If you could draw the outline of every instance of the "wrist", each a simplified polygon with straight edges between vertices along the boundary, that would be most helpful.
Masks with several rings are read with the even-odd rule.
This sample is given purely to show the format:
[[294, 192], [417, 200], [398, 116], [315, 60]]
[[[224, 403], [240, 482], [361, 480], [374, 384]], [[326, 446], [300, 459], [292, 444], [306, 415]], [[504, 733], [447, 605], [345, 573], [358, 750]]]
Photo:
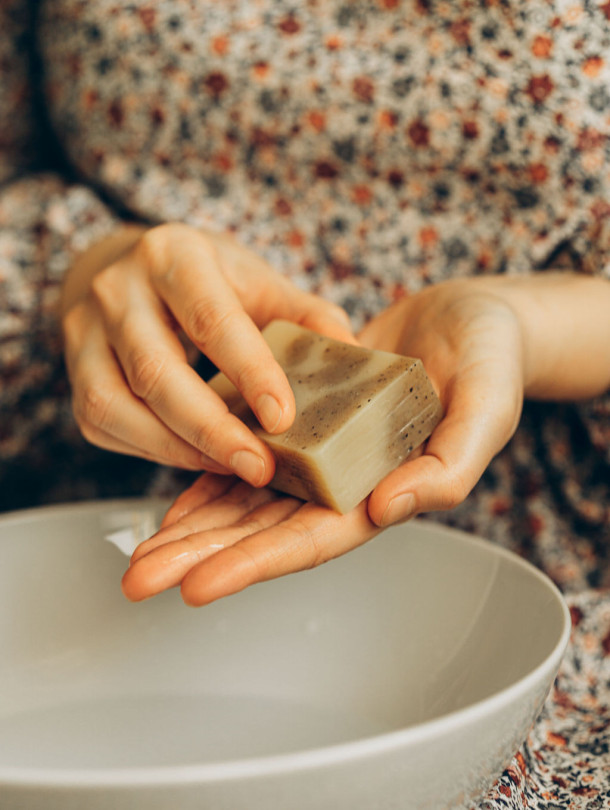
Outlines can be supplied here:
[[523, 348], [523, 381], [525, 398], [564, 401], [590, 398], [605, 392], [610, 384], [610, 285], [605, 279], [575, 273], [546, 271], [528, 276], [512, 277], [498, 277], [482, 281], [493, 283], [495, 292], [512, 309], [520, 325]]

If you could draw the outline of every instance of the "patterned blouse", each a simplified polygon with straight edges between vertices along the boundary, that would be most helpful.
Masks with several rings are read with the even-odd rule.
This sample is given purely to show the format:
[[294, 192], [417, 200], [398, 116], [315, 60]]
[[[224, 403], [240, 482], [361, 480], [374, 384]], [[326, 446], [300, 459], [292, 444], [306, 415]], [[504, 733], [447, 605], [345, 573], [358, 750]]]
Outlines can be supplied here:
[[[356, 328], [405, 293], [450, 277], [492, 273], [525, 274], [566, 265], [578, 272], [610, 276], [610, 2], [603, 0], [86, 0], [2, 0], [0, 14], [0, 509], [76, 498], [176, 492], [181, 476], [89, 447], [79, 436], [71, 416], [55, 308], [60, 280], [76, 254], [130, 218], [151, 223], [176, 220], [232, 233], [300, 285], [346, 307]], [[575, 634], [557, 683], [531, 736], [479, 808], [609, 808], [610, 696], [610, 395], [580, 404], [527, 403], [518, 432], [461, 507], [432, 517], [475, 532], [522, 554], [552, 577], [570, 598]]]

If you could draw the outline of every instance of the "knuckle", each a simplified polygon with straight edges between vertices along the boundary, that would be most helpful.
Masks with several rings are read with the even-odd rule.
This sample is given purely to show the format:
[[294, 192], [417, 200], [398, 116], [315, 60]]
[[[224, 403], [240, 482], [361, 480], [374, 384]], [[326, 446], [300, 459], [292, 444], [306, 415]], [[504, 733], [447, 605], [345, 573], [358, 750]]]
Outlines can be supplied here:
[[447, 483], [446, 487], [441, 490], [439, 501], [439, 508], [446, 510], [450, 510], [460, 505], [465, 500], [471, 490], [463, 477], [455, 472], [452, 477]]
[[241, 554], [243, 561], [244, 559], [251, 572], [251, 580], [254, 582], [258, 582], [263, 581], [268, 578], [267, 576], [270, 566], [269, 564], [270, 560], [260, 560], [243, 545], [238, 544], [234, 548]]
[[263, 365], [255, 359], [244, 359], [236, 373], [235, 380], [235, 384], [239, 391], [246, 393], [254, 387], [255, 387], [268, 365]]
[[147, 401], [153, 400], [161, 387], [166, 368], [165, 358], [157, 353], [145, 351], [146, 352], [135, 352], [130, 358], [126, 371], [132, 391], [139, 397]]
[[184, 326], [187, 332], [195, 342], [205, 347], [221, 345], [228, 330], [230, 321], [236, 314], [231, 310], [219, 311], [216, 302], [199, 299], [186, 307]]
[[82, 423], [77, 419], [77, 424], [84, 439], [91, 444], [102, 447], [102, 443], [99, 438], [99, 431], [95, 429], [87, 423]]
[[318, 531], [314, 531], [310, 525], [305, 521], [297, 517], [293, 516], [287, 529], [292, 536], [295, 549], [303, 550], [307, 549], [306, 555], [303, 559], [303, 567], [309, 569], [315, 568], [326, 562], [328, 558], [321, 545], [319, 531], [323, 528], [318, 525]]
[[82, 389], [79, 395], [75, 395], [73, 402], [73, 409], [76, 420], [85, 438], [93, 441], [98, 429], [104, 430], [111, 423], [110, 414], [112, 406], [112, 395], [100, 388], [94, 384], [87, 384]]
[[211, 458], [216, 461], [222, 462], [216, 449], [223, 446], [223, 434], [226, 440], [226, 431], [224, 428], [224, 420], [220, 419], [213, 422], [206, 422], [193, 430], [193, 434], [189, 439], [189, 443], [196, 447]]
[[63, 315], [61, 325], [63, 337], [67, 346], [75, 345], [79, 345], [82, 338], [83, 316], [83, 303], [78, 303], [72, 307]]
[[254, 534], [262, 530], [266, 527], [266, 524], [262, 517], [255, 512], [254, 512], [247, 515], [239, 521], [239, 527], [246, 537], [247, 536]]
[[155, 267], [159, 261], [165, 254], [166, 248], [176, 227], [171, 223], [164, 223], [148, 230], [140, 237], [135, 248], [135, 254], [139, 260], [143, 262], [146, 266]]
[[106, 310], [114, 305], [123, 298], [124, 290], [123, 282], [117, 273], [115, 266], [111, 264], [96, 274], [91, 282], [91, 294], [98, 305], [104, 310]]

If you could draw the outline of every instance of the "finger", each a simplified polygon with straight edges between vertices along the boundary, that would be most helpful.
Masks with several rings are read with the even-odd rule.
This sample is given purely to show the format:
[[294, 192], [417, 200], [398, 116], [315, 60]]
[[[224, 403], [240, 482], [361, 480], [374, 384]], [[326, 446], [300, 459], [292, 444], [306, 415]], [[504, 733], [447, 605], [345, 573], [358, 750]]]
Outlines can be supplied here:
[[234, 478], [226, 478], [229, 483], [226, 492], [214, 500], [191, 511], [176, 522], [161, 530], [137, 547], [131, 558], [131, 563], [135, 562], [161, 545], [181, 539], [191, 534], [204, 531], [224, 528], [237, 522], [258, 506], [272, 500], [277, 496], [268, 488], [256, 489]]
[[167, 528], [195, 510], [215, 500], [228, 491], [235, 483], [235, 479], [230, 476], [206, 473], [197, 478], [195, 482], [178, 496], [163, 517], [160, 528]]
[[474, 374], [461, 376], [448, 392], [449, 402], [445, 416], [433, 432], [422, 455], [414, 460], [410, 459], [390, 474], [375, 488], [368, 501], [369, 516], [376, 525], [385, 526], [407, 519], [420, 512], [452, 509], [466, 498], [492, 459], [502, 448], [513, 434], [520, 416], [521, 402], [517, 387], [509, 374], [506, 378], [479, 367]]
[[[157, 293], [167, 305], [192, 342], [226, 375], [242, 394], [264, 428], [269, 432], [282, 432], [290, 426], [295, 416], [294, 396], [285, 375], [264, 339], [222, 271], [221, 258], [213, 241], [189, 232], [181, 243], [173, 245], [171, 262], [154, 261], [154, 271], [151, 277]], [[253, 294], [249, 288], [245, 295]]]
[[302, 506], [279, 524], [254, 533], [195, 565], [183, 578], [181, 587], [182, 599], [189, 605], [200, 606], [241, 590], [253, 584], [319, 565], [352, 549], [369, 539], [380, 530], [370, 522], [364, 503], [345, 516], [331, 510], [309, 503]]
[[76, 306], [67, 317], [64, 329], [67, 367], [73, 390], [73, 407], [76, 420], [84, 436], [93, 443], [106, 449], [135, 455], [187, 469], [210, 469], [217, 472], [227, 472], [227, 469], [201, 453], [178, 436], [156, 417], [144, 403], [132, 395], [117, 364], [115, 356], [108, 345], [102, 326], [92, 304]]
[[341, 307], [316, 295], [300, 290], [287, 279], [275, 274], [274, 283], [267, 285], [266, 294], [256, 307], [258, 314], [257, 323], [262, 326], [277, 318], [290, 321], [323, 335], [344, 342], [354, 344], [358, 342], [353, 333], [349, 317]]
[[[214, 235], [219, 249], [217, 253], [221, 268], [244, 307], [260, 329], [274, 319], [284, 319], [301, 325], [329, 337], [351, 343], [356, 343], [347, 312], [336, 304], [299, 288], [287, 278], [274, 270], [262, 257], [240, 245], [237, 241], [222, 235]], [[252, 283], [253, 274], [257, 279]]]
[[[85, 437], [90, 443], [102, 449], [107, 451], [139, 458], [164, 466], [169, 466], [186, 470], [198, 471], [202, 469], [202, 465], [192, 466], [187, 466], [187, 464], [171, 462], [166, 458], [154, 454], [143, 449], [129, 444], [116, 439], [110, 435], [94, 428], [89, 428]], [[215, 463], [210, 459], [212, 465]]]
[[216, 468], [234, 472], [254, 486], [262, 486], [272, 478], [275, 464], [272, 453], [228, 408], [219, 396], [207, 386], [186, 360], [183, 347], [162, 312], [162, 305], [146, 285], [131, 282], [131, 305], [115, 306], [116, 295], [111, 294], [116, 278], [109, 272], [107, 276], [96, 283], [96, 294], [102, 305], [110, 341], [130, 388], [167, 427], [187, 443], [217, 463]]
[[236, 523], [220, 529], [195, 532], [181, 539], [161, 545], [135, 563], [125, 574], [122, 582], [123, 592], [132, 601], [139, 601], [176, 586], [181, 582], [193, 566], [253, 533], [261, 531], [283, 520], [299, 507], [299, 501], [291, 498], [283, 498], [270, 501], [249, 512]]

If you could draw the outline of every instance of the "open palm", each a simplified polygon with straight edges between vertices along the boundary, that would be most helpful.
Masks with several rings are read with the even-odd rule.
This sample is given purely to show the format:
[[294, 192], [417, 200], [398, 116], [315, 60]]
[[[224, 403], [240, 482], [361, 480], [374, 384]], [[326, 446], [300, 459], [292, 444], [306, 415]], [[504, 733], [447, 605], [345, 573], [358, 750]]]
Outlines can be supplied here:
[[456, 281], [438, 285], [403, 299], [370, 322], [358, 337], [365, 346], [421, 358], [445, 408], [445, 415], [425, 446], [380, 483], [368, 498], [346, 515], [263, 488], [257, 489], [233, 477], [205, 474], [178, 498], [165, 517], [159, 533], [139, 546], [123, 579], [123, 591], [132, 600], [144, 599], [166, 589], [180, 586], [183, 599], [190, 605], [203, 605], [255, 583], [318, 565], [351, 550], [377, 534], [383, 527], [422, 512], [452, 508], [466, 497], [492, 458], [506, 444], [518, 424], [523, 400], [523, 348], [519, 321], [510, 307], [493, 291], [472, 281]]

